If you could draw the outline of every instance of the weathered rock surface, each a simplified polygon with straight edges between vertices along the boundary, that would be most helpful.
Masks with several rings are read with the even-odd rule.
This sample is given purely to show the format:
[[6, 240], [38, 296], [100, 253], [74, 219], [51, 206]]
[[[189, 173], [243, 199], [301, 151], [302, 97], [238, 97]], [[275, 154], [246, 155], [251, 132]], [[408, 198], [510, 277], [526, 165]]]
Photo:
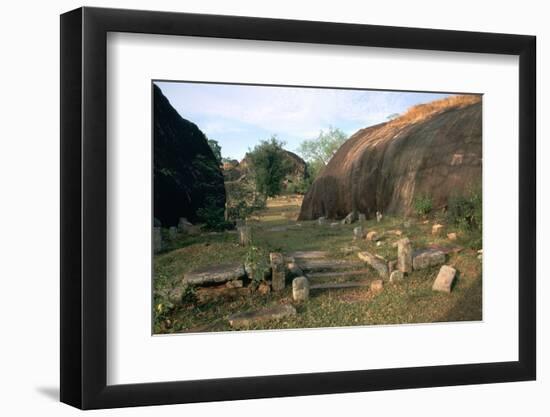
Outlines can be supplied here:
[[307, 278], [302, 276], [295, 278], [292, 282], [292, 290], [293, 300], [299, 302], [307, 301], [309, 297], [309, 282]]
[[245, 270], [243, 265], [238, 263], [232, 263], [228, 264], [222, 264], [203, 268], [184, 274], [183, 282], [187, 284], [196, 285], [200, 285], [218, 283], [222, 283], [230, 281], [242, 279], [245, 275]]
[[429, 249], [427, 250], [419, 251], [413, 255], [413, 269], [418, 270], [427, 268], [445, 263], [445, 255], [442, 251]]
[[198, 220], [197, 210], [208, 206], [223, 209], [225, 204], [225, 191], [223, 174], [203, 132], [196, 125], [181, 117], [162, 93], [159, 87], [154, 85], [154, 124], [153, 128], [154, 142], [154, 215], [165, 227], [177, 225], [181, 216], [193, 222]]
[[228, 319], [231, 326], [235, 328], [244, 328], [273, 320], [279, 320], [297, 315], [296, 310], [292, 305], [279, 305], [276, 306], [254, 311], [239, 313], [232, 315]]
[[358, 252], [358, 257], [365, 262], [374, 268], [382, 279], [387, 279], [389, 274], [388, 271], [388, 267], [387, 262], [380, 258], [366, 251]]
[[447, 293], [451, 292], [452, 287], [456, 274], [456, 270], [449, 266], [445, 265], [441, 267], [441, 268], [433, 284], [432, 289], [434, 291], [447, 292]]
[[364, 213], [371, 219], [377, 211], [389, 214], [412, 214], [414, 197], [429, 194], [436, 209], [446, 205], [451, 194], [463, 194], [473, 185], [479, 184], [481, 180], [482, 156], [482, 105], [480, 96], [459, 96], [414, 107], [402, 116], [391, 121], [360, 130], [344, 143], [316, 179], [303, 200], [299, 220], [311, 220], [323, 216], [330, 218], [341, 218], [353, 211]]

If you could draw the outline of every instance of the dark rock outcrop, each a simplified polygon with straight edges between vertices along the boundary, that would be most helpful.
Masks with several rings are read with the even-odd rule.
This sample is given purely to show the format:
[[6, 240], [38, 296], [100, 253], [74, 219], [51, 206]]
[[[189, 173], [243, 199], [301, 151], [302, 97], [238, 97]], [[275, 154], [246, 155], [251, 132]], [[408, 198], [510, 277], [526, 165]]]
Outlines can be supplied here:
[[225, 192], [223, 175], [221, 170], [203, 132], [194, 124], [180, 116], [155, 84], [154, 89], [154, 217], [159, 220], [163, 226], [176, 226], [180, 217], [185, 217], [192, 222], [199, 221], [197, 210], [208, 206], [219, 208], [225, 208]]
[[343, 144], [319, 175], [306, 195], [301, 208], [300, 220], [315, 219], [322, 216], [330, 218], [342, 218], [352, 211], [364, 213], [369, 217], [373, 217], [377, 210], [386, 213], [410, 214], [413, 209], [413, 203], [416, 196], [430, 196], [435, 209], [446, 206], [449, 196], [464, 194], [472, 187], [480, 186], [482, 169], [482, 105], [480, 96], [456, 96], [450, 98], [414, 107], [402, 116], [391, 121], [360, 130]]

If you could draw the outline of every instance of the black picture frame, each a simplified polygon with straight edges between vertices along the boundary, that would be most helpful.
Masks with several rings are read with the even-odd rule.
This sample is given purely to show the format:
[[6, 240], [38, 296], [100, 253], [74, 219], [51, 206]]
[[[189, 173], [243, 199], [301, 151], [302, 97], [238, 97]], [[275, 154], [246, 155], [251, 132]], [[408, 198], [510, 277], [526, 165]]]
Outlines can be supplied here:
[[[89, 409], [337, 393], [534, 380], [536, 376], [536, 67], [536, 38], [532, 36], [273, 19], [84, 7], [61, 15], [61, 307], [61, 401], [82, 409]], [[107, 227], [107, 180], [106, 41], [108, 32], [120, 32], [328, 44], [515, 55], [519, 56], [519, 315], [519, 361], [506, 362], [264, 376], [107, 386], [107, 284], [106, 261]]]

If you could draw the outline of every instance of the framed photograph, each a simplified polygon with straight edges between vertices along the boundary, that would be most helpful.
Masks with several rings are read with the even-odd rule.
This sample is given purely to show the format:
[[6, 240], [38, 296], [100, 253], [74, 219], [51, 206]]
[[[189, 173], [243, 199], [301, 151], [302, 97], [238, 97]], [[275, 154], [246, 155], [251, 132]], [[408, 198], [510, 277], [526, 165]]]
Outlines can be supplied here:
[[533, 380], [536, 376], [536, 254], [535, 37], [531, 36], [227, 16], [93, 8], [84, 7], [61, 15], [61, 401], [83, 409], [182, 403]]

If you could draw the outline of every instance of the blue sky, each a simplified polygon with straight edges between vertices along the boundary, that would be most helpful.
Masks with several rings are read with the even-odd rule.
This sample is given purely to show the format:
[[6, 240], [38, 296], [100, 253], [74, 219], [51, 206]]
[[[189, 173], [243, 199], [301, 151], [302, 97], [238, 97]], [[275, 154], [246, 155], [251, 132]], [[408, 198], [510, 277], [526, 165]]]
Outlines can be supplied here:
[[260, 140], [270, 138], [273, 134], [286, 143], [285, 149], [295, 151], [303, 140], [316, 138], [321, 130], [325, 130], [331, 126], [339, 128], [349, 135], [364, 127], [386, 121], [388, 116], [394, 113], [402, 113], [415, 104], [424, 103], [446, 97], [450, 94], [397, 92], [389, 91], [355, 90], [235, 85], [175, 82], [155, 82], [181, 116], [194, 123], [211, 139], [217, 140], [222, 148], [222, 156], [240, 160], [249, 149], [254, 147]]

